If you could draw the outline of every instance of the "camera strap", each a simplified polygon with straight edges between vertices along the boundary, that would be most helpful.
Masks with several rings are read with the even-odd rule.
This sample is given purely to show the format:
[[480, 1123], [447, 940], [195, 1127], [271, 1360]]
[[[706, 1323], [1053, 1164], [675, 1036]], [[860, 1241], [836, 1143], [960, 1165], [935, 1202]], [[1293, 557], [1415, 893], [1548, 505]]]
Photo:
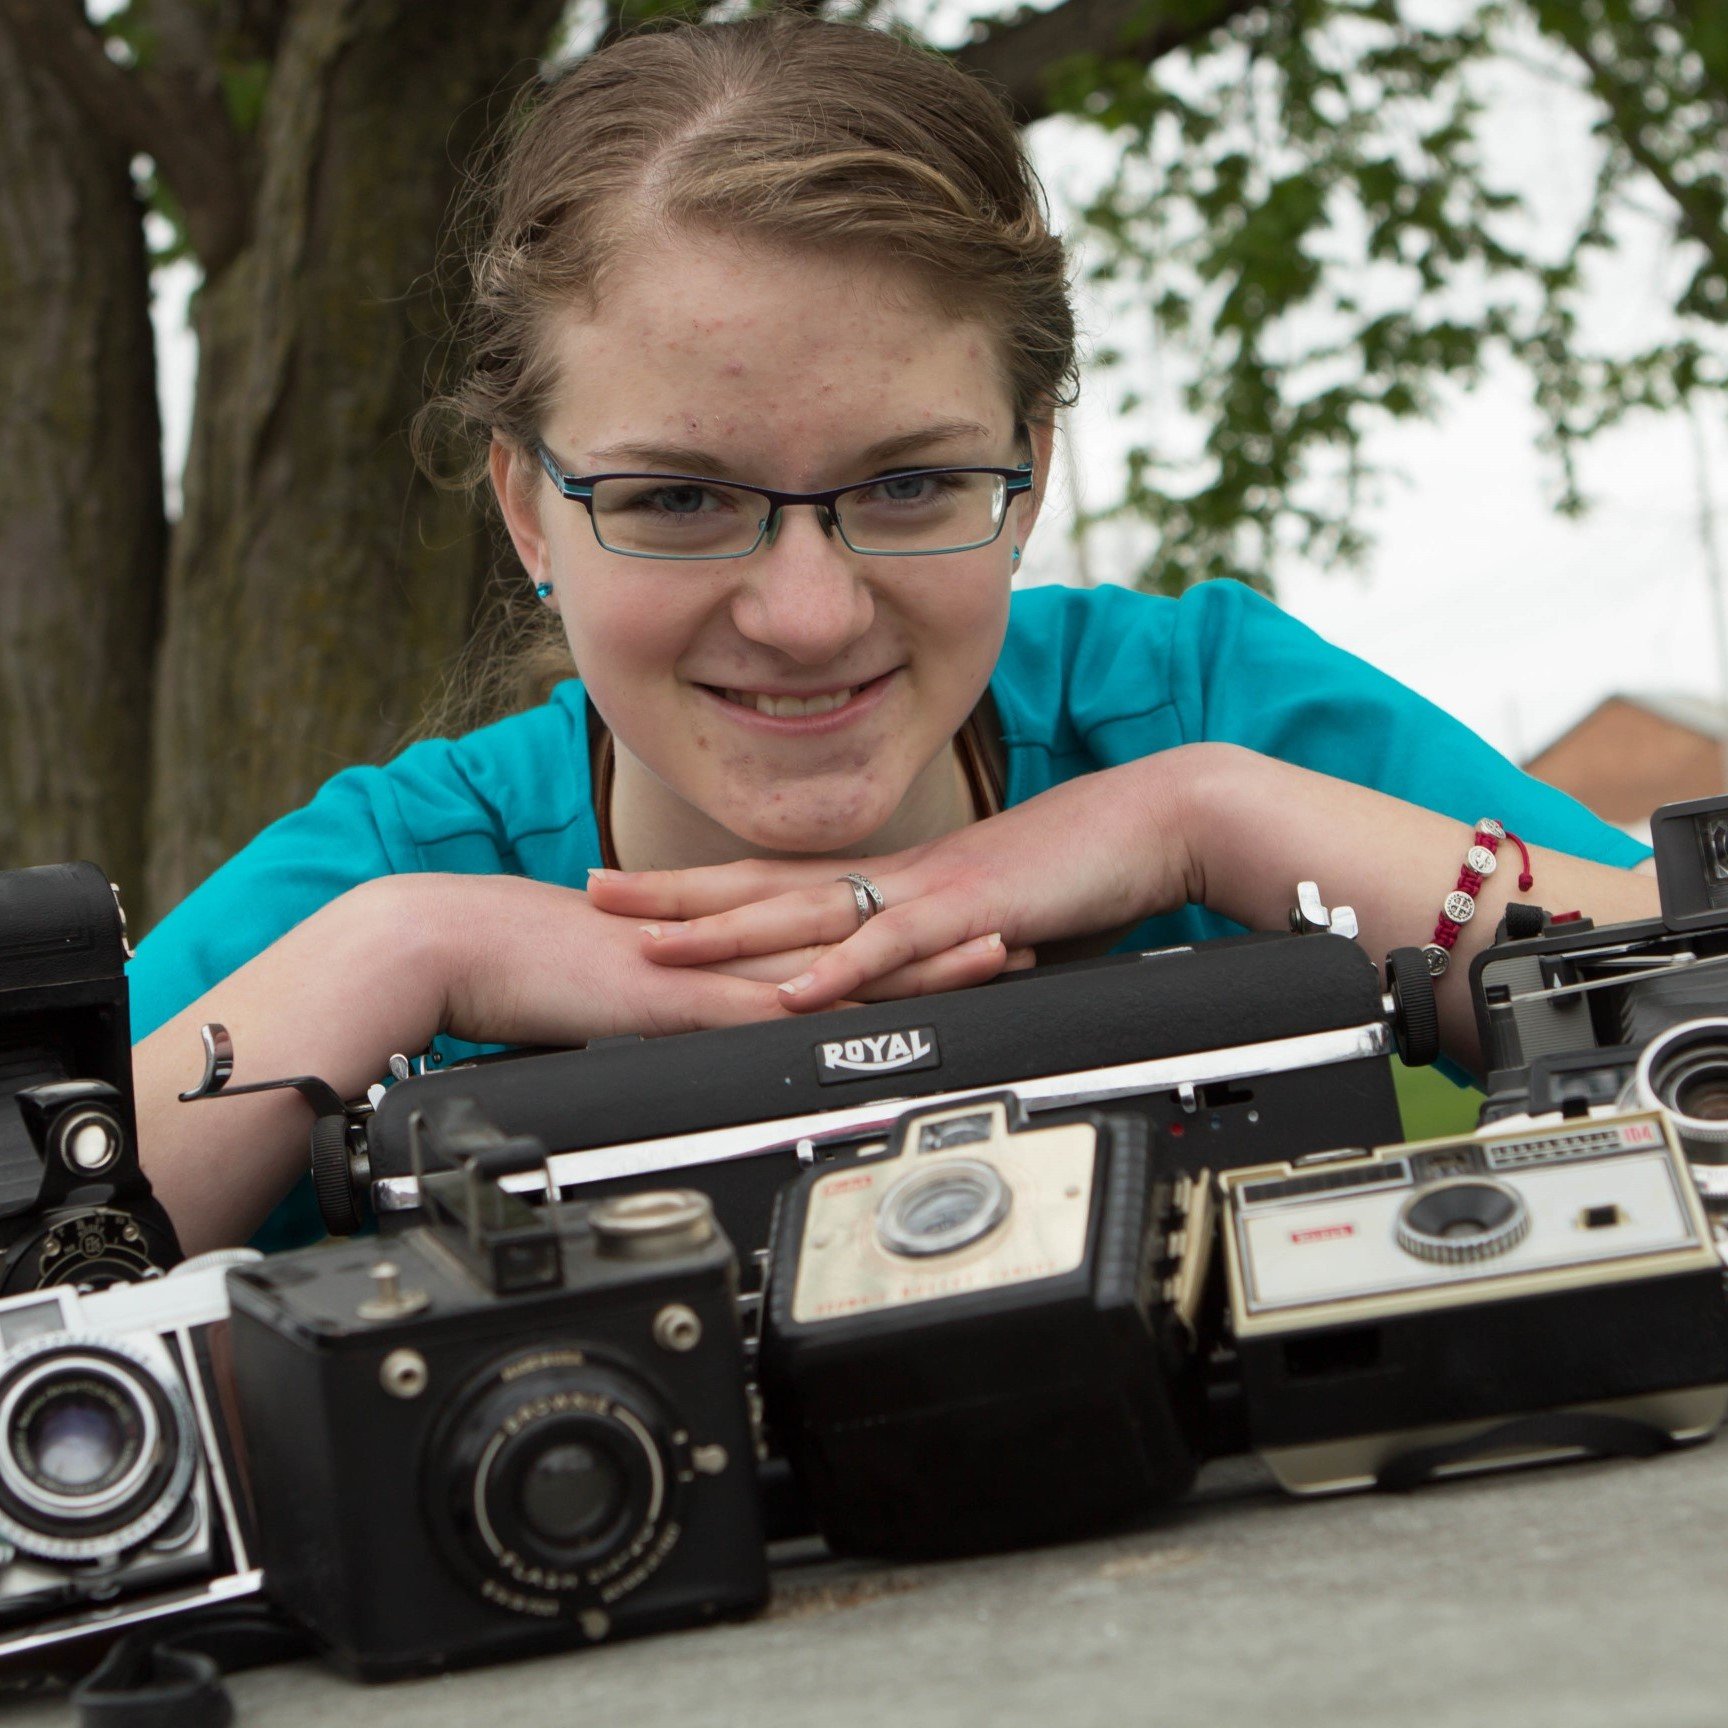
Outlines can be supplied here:
[[311, 1648], [308, 1636], [264, 1607], [252, 1605], [212, 1611], [180, 1623], [168, 1637], [153, 1637], [149, 1631], [134, 1632], [116, 1642], [98, 1666], [71, 1690], [80, 1728], [230, 1728], [235, 1708], [221, 1675], [301, 1656]]
[[1421, 1486], [1449, 1466], [1501, 1451], [1542, 1453], [1557, 1450], [1577, 1450], [1589, 1456], [1646, 1458], [1677, 1447], [1679, 1442], [1665, 1430], [1650, 1423], [1611, 1414], [1575, 1412], [1549, 1412], [1510, 1420], [1458, 1441], [1415, 1448], [1388, 1461], [1377, 1474], [1376, 1485], [1383, 1490], [1403, 1492]]

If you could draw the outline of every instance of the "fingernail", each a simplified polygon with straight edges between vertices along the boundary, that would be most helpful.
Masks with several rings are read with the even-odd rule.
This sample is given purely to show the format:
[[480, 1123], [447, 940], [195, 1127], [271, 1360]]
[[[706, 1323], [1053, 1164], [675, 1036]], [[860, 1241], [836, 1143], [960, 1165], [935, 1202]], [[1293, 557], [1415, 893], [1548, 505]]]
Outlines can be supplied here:
[[597, 878], [608, 879], [623, 873], [603, 867], [590, 867], [587, 873], [588, 879], [592, 881]]
[[806, 989], [814, 980], [814, 974], [809, 971], [781, 984], [778, 988], [782, 994], [795, 995]]
[[985, 954], [1000, 949], [1002, 945], [1002, 935], [998, 932], [993, 932], [962, 944], [959, 952], [971, 954]]

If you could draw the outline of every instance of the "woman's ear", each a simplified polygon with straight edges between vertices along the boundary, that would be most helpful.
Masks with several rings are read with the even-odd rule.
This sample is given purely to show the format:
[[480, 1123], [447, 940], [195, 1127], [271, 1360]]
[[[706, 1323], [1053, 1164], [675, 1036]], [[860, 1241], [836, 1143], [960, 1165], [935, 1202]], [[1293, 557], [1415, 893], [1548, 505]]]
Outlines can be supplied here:
[[1033, 484], [1032, 490], [1018, 501], [1017, 513], [1013, 520], [1016, 544], [1024, 547], [1041, 510], [1049, 480], [1053, 456], [1055, 426], [1053, 414], [1046, 413], [1025, 423], [1022, 430], [1032, 462]]
[[529, 580], [537, 585], [550, 583], [550, 557], [542, 529], [536, 493], [539, 469], [519, 445], [495, 433], [488, 455], [489, 477], [510, 537]]

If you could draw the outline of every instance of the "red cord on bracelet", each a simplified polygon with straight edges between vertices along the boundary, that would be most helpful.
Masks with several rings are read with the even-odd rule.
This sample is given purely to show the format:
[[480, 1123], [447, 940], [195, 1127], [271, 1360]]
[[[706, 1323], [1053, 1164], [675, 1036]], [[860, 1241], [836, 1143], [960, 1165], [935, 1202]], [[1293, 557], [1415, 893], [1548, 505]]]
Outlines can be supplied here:
[[1450, 952], [1464, 924], [1474, 916], [1477, 896], [1485, 878], [1497, 868], [1497, 851], [1501, 838], [1509, 839], [1518, 847], [1523, 866], [1518, 882], [1520, 892], [1526, 892], [1534, 885], [1528, 852], [1523, 842], [1492, 817], [1477, 820], [1472, 845], [1468, 849], [1454, 890], [1446, 897], [1430, 943], [1421, 950], [1432, 978], [1443, 976], [1449, 964]]

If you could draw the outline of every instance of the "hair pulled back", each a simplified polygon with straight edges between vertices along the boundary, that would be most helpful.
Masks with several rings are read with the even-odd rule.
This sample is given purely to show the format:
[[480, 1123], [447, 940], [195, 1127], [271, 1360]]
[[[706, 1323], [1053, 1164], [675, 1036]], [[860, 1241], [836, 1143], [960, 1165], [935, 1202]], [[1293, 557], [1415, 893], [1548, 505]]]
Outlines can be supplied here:
[[625, 38], [536, 86], [523, 100], [479, 194], [494, 215], [469, 257], [474, 291], [463, 333], [469, 368], [453, 389], [428, 404], [415, 431], [423, 453], [435, 422], [462, 453], [450, 481], [478, 484], [495, 430], [521, 443], [536, 437], [556, 380], [543, 332], [550, 316], [573, 304], [594, 308], [609, 264], [634, 240], [660, 229], [704, 228], [778, 244], [864, 251], [911, 271], [955, 316], [979, 318], [994, 329], [1017, 420], [1042, 419], [1074, 393], [1075, 341], [1064, 251], [1046, 223], [1039, 188], [1004, 105], [986, 86], [936, 53], [882, 30], [827, 21], [788, 9], [724, 23], [651, 28]]
[[[609, 266], [646, 237], [693, 228], [785, 246], [861, 252], [907, 270], [944, 310], [990, 327], [1017, 422], [1044, 420], [1076, 390], [1075, 332], [1064, 249], [1049, 230], [1039, 186], [1005, 106], [988, 87], [938, 54], [885, 30], [828, 21], [789, 9], [722, 23], [649, 26], [530, 86], [506, 123], [468, 200], [473, 238], [466, 251], [472, 298], [455, 334], [464, 369], [451, 388], [429, 400], [414, 424], [415, 456], [438, 484], [474, 489], [483, 482], [495, 433], [523, 445], [536, 438], [558, 383], [548, 325], [569, 307], [596, 308]], [[572, 668], [557, 620], [532, 601], [519, 572], [497, 584], [494, 612], [415, 735], [463, 729], [537, 700]]]

